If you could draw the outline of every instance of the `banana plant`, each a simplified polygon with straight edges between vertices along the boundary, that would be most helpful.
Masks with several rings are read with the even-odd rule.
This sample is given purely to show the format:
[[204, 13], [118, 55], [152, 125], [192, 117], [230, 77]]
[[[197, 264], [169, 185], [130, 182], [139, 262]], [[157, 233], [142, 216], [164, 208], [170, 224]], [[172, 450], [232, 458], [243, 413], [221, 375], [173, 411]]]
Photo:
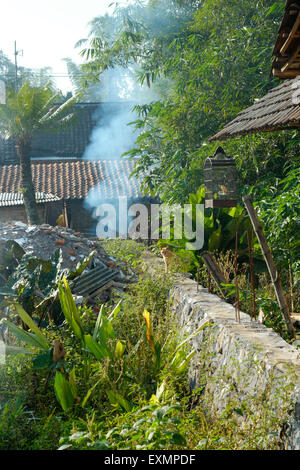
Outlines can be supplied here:
[[[110, 365], [114, 366], [123, 357], [125, 350], [125, 346], [123, 342], [117, 340], [114, 332], [113, 323], [121, 308], [121, 300], [116, 306], [109, 315], [106, 315], [105, 305], [101, 306], [92, 334], [86, 333], [77, 308], [72, 295], [67, 279], [63, 276], [63, 280], [59, 282], [59, 297], [63, 313], [67, 322], [75, 335], [81, 343], [81, 349], [85, 364], [85, 368], [87, 375], [89, 372], [89, 364], [91, 355], [99, 362], [108, 360]], [[65, 392], [66, 398], [63, 404], [71, 403], [71, 395], [72, 387], [60, 376], [56, 383], [61, 387], [60, 403], [62, 404], [61, 397]], [[131, 407], [128, 401], [115, 391], [109, 390], [106, 392], [110, 401], [113, 405], [117, 404], [123, 407], [126, 402], [126, 408]], [[84, 407], [92, 393], [98, 384], [97, 382], [88, 392], [80, 405]]]
[[11, 302], [10, 306], [15, 309], [16, 312], [24, 323], [32, 332], [26, 331], [22, 328], [16, 325], [8, 319], [2, 319], [0, 324], [6, 325], [9, 330], [20, 340], [29, 346], [32, 346], [41, 350], [49, 350], [50, 346], [48, 341], [45, 336], [38, 327], [34, 321], [27, 313], [22, 307], [22, 306], [15, 302]]
[[[237, 207], [217, 209], [205, 209], [203, 222], [204, 232], [204, 245], [202, 250], [211, 252], [218, 251], [235, 250], [236, 233], [238, 236], [238, 253], [240, 257], [248, 254], [248, 248], [247, 233], [252, 233], [252, 227], [251, 222], [244, 209], [238, 205]], [[179, 258], [184, 257], [186, 253], [188, 254], [191, 265], [190, 270], [203, 263], [199, 259], [198, 252], [186, 252], [185, 248], [187, 241], [183, 232], [181, 239], [176, 236], [172, 227], [170, 240], [164, 240], [163, 244], [167, 245], [176, 250], [176, 254]], [[205, 203], [205, 188], [203, 184], [196, 193], [189, 196], [189, 204], [194, 207]], [[262, 256], [257, 254], [256, 245], [254, 243], [254, 256], [256, 261], [260, 262]], [[195, 212], [193, 209], [192, 216], [192, 225], [196, 227]], [[160, 247], [163, 243], [159, 243]]]

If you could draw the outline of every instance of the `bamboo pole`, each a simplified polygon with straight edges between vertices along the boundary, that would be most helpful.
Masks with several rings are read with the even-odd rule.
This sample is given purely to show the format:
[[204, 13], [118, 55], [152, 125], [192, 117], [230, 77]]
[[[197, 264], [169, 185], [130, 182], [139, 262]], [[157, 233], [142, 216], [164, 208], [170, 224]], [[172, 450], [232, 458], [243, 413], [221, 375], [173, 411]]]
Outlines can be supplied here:
[[295, 339], [295, 332], [292, 321], [289, 311], [288, 305], [282, 286], [279, 274], [275, 265], [272, 254], [269, 247], [260, 222], [251, 200], [249, 196], [243, 197], [243, 201], [248, 213], [254, 230], [261, 247], [264, 258], [267, 265], [268, 269], [275, 291], [277, 299], [282, 315], [285, 320], [288, 332]]
[[67, 208], [66, 202], [67, 201], [63, 200], [63, 208], [64, 224], [67, 229], [69, 225], [68, 224]]
[[228, 296], [228, 289], [222, 285], [224, 284], [228, 284], [228, 283], [225, 278], [225, 277], [216, 261], [215, 257], [210, 253], [208, 252], [202, 252], [201, 256], [207, 268], [208, 272], [212, 277], [225, 297], [231, 302], [234, 303], [234, 299], [232, 295]]
[[236, 232], [235, 246], [234, 261], [235, 281], [235, 304], [234, 302], [235, 307], [236, 317], [236, 321], [240, 323], [240, 297], [239, 292], [238, 273], [238, 232]]

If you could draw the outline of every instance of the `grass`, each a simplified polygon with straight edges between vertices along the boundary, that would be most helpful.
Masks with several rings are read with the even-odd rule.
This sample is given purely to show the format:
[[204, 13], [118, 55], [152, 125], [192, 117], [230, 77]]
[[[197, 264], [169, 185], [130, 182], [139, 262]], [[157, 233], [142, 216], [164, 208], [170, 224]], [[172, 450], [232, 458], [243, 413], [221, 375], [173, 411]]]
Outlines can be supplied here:
[[[204, 339], [201, 350], [194, 358], [199, 365], [200, 388], [196, 391], [189, 390], [187, 383], [187, 371], [188, 363], [184, 363], [190, 349], [187, 342], [175, 355], [177, 346], [183, 339], [182, 332], [177, 327], [169, 299], [169, 291], [172, 284], [172, 276], [158, 272], [153, 278], [142, 272], [139, 279], [123, 296], [121, 310], [113, 321], [114, 337], [109, 344], [114, 352], [117, 340], [124, 345], [124, 351], [120, 356], [99, 361], [90, 355], [87, 360], [83, 355], [81, 346], [68, 324], [58, 327], [50, 324], [44, 332], [49, 339], [57, 338], [64, 344], [66, 355], [64, 373], [67, 377], [75, 370], [78, 401], [67, 411], [62, 410], [56, 398], [53, 386], [54, 374], [49, 379], [47, 369], [34, 370], [30, 356], [9, 356], [6, 364], [0, 367], [0, 449], [56, 449], [60, 447], [71, 449], [167, 449], [171, 450], [238, 449], [282, 449], [281, 430], [290, 413], [291, 403], [290, 399], [293, 382], [292, 374], [287, 373], [281, 378], [277, 378], [270, 373], [268, 380], [270, 386], [244, 396], [234, 392], [235, 388], [247, 390], [249, 377], [261, 372], [254, 354], [235, 367], [237, 377], [233, 378], [230, 370], [220, 369], [218, 374], [211, 375], [214, 356], [211, 346], [214, 341], [214, 329], [208, 326], [203, 331]], [[105, 248], [111, 255], [139, 269], [145, 247], [139, 243], [116, 240], [112, 242], [105, 242]], [[100, 306], [89, 308], [83, 306], [78, 310], [85, 331], [92, 333]], [[217, 392], [227, 387], [231, 390], [221, 411], [216, 408], [214, 399]], [[109, 389], [126, 400], [111, 401]], [[82, 400], [90, 390], [90, 395], [84, 407]], [[148, 325], [146, 322], [145, 311], [150, 313]], [[113, 306], [107, 306], [108, 313]]]

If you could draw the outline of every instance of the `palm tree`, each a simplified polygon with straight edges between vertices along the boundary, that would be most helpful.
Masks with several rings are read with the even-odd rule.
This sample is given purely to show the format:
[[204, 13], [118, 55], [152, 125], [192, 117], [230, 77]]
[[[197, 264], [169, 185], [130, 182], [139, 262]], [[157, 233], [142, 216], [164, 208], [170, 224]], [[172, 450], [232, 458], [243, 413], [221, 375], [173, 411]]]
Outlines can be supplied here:
[[32, 87], [27, 81], [18, 91], [14, 90], [12, 86], [8, 88], [6, 96], [6, 104], [0, 104], [0, 133], [7, 138], [11, 138], [15, 141], [21, 169], [21, 184], [25, 208], [28, 224], [33, 225], [40, 223], [32, 178], [31, 163], [30, 159], [33, 136], [37, 130], [46, 131], [56, 131], [66, 126], [70, 121], [73, 115], [69, 110], [70, 106], [75, 102], [75, 98], [71, 98], [61, 105], [56, 105], [59, 96], [52, 91], [50, 86], [42, 87]]

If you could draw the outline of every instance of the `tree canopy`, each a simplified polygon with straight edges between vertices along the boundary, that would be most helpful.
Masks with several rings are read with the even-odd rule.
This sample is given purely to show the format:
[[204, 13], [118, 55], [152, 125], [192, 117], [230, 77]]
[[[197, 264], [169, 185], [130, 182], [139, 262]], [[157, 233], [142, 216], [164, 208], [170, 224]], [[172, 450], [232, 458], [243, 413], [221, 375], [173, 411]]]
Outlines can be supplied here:
[[[118, 67], [135, 67], [137, 81], [152, 86], [159, 95], [159, 100], [136, 107], [141, 118], [134, 123], [140, 131], [136, 146], [131, 152], [131, 156], [139, 156], [137, 171], [147, 171], [145, 186], [167, 200], [186, 200], [191, 192], [195, 192], [203, 180], [202, 176], [203, 160], [214, 151], [216, 144], [208, 144], [208, 139], [239, 112], [280, 82], [270, 76], [271, 56], [278, 28], [282, 19], [283, 3], [270, 0], [245, 1], [241, 2], [237, 0], [167, 1], [156, 0], [145, 2], [136, 2], [126, 7], [117, 7], [112, 15], [96, 18], [92, 21], [90, 39], [78, 42], [86, 61], [84, 68], [89, 80], [101, 79], [104, 69]], [[225, 145], [236, 159], [242, 184], [259, 181], [260, 176], [267, 169], [269, 176], [280, 177], [283, 162], [281, 149], [289, 136], [293, 144], [287, 150], [290, 155], [295, 156], [299, 141], [294, 132], [267, 136], [261, 135], [246, 139], [240, 146], [240, 141], [233, 141]]]
[[[136, 173], [144, 173], [143, 188], [153, 194], [158, 194], [164, 202], [189, 202], [191, 194], [195, 194], [204, 183], [203, 172], [204, 160], [215, 152], [218, 143], [210, 143], [209, 138], [222, 128], [240, 112], [280, 83], [278, 79], [271, 77], [272, 52], [284, 11], [284, 2], [269, 0], [202, 0], [196, 1], [182, 0], [156, 0], [140, 1], [136, 0], [126, 7], [117, 6], [112, 14], [96, 18], [92, 21], [90, 37], [77, 43], [85, 60], [83, 68], [88, 81], [100, 81], [104, 71], [118, 67], [130, 68], [135, 71], [137, 84], [153, 88], [158, 96], [153, 102], [145, 101], [135, 107], [139, 117], [133, 123], [139, 132], [135, 146], [127, 155], [137, 158]], [[262, 200], [268, 228], [267, 236], [272, 240], [271, 231], [277, 223], [282, 227], [283, 210], [270, 213], [268, 206], [277, 196], [281, 210], [285, 199], [285, 186], [282, 180], [297, 181], [293, 176], [299, 164], [299, 134], [297, 130], [251, 135], [237, 139], [228, 140], [223, 146], [227, 154], [235, 158], [238, 171], [240, 203], [242, 195], [250, 193], [256, 201]], [[298, 245], [292, 237], [289, 243], [295, 260]], [[292, 204], [289, 209], [292, 219], [298, 216], [296, 206]], [[298, 191], [288, 189], [287, 200]], [[276, 237], [279, 252], [283, 248]]]
[[6, 95], [6, 104], [0, 104], [0, 133], [6, 137], [14, 139], [16, 146], [20, 162], [22, 178], [22, 188], [25, 208], [29, 224], [35, 224], [39, 223], [39, 219], [35, 199], [35, 192], [32, 179], [31, 166], [31, 145], [34, 133], [38, 130], [56, 131], [67, 125], [72, 117], [72, 113], [68, 111], [75, 99], [71, 98], [61, 105], [57, 105], [58, 95], [49, 87], [33, 87], [26, 81], [19, 90], [15, 90], [12, 86], [8, 87]]

